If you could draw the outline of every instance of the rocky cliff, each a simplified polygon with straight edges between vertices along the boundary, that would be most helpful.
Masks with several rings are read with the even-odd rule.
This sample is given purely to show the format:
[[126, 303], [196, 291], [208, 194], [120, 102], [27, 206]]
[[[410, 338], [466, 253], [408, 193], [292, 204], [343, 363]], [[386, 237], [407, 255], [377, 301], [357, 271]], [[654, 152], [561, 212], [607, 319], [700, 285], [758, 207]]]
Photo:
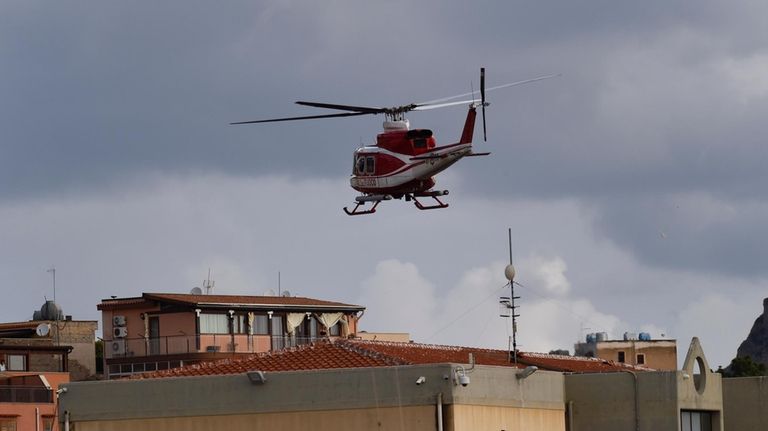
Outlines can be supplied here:
[[746, 340], [742, 342], [737, 351], [737, 356], [740, 357], [750, 356], [753, 361], [764, 364], [768, 366], [768, 297], [763, 302], [763, 313], [756, 319]]

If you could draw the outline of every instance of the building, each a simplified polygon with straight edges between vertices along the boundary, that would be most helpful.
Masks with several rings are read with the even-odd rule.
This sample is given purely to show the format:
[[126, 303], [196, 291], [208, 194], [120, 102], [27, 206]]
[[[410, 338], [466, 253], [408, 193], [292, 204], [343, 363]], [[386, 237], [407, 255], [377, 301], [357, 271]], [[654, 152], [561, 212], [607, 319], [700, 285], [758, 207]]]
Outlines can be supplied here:
[[[682, 370], [639, 373], [628, 371], [620, 373], [600, 374], [569, 374], [565, 376], [565, 389], [569, 412], [568, 416], [569, 430], [620, 431], [723, 431], [723, 388], [720, 374], [711, 372], [698, 339], [693, 338]], [[745, 428], [727, 428], [733, 430], [743, 431]]]
[[622, 340], [610, 340], [605, 332], [587, 334], [586, 342], [574, 344], [575, 355], [600, 358], [635, 365], [645, 366], [653, 369], [673, 371], [677, 369], [677, 353], [675, 340], [661, 339], [652, 339], [649, 333], [634, 334], [630, 333], [625, 333]]
[[563, 371], [576, 372], [616, 373], [627, 370], [642, 373], [644, 368], [596, 359], [519, 352], [517, 364], [511, 363], [509, 353], [503, 350], [347, 339], [328, 340], [281, 350], [135, 375], [127, 379], [105, 382], [85, 382], [68, 385], [60, 401], [60, 417], [75, 425], [78, 431], [104, 429], [116, 430], [259, 429], [301, 430], [441, 430], [450, 431], [484, 429], [562, 431], [566, 429], [567, 407]]
[[361, 306], [301, 297], [280, 296], [205, 295], [199, 294], [143, 293], [141, 297], [104, 299], [97, 307], [102, 313], [105, 350], [105, 373], [110, 379], [148, 371], [161, 370], [227, 357], [236, 357], [255, 353], [273, 351], [308, 343], [325, 337], [334, 338], [347, 337], [357, 333], [357, 323], [365, 308]]
[[71, 380], [75, 381], [93, 378], [96, 373], [95, 344], [95, 333], [99, 324], [95, 321], [72, 320], [72, 316], [66, 316], [62, 313], [61, 308], [52, 301], [46, 301], [39, 311], [33, 312], [33, 321], [0, 323], [0, 360], [5, 354], [5, 362], [15, 371], [38, 371], [69, 372]]
[[59, 429], [56, 418], [56, 392], [60, 384], [69, 382], [69, 374], [65, 372], [46, 372], [42, 373], [14, 372], [0, 372], [0, 430], [7, 431], [14, 431], [35, 430], [48, 431]]

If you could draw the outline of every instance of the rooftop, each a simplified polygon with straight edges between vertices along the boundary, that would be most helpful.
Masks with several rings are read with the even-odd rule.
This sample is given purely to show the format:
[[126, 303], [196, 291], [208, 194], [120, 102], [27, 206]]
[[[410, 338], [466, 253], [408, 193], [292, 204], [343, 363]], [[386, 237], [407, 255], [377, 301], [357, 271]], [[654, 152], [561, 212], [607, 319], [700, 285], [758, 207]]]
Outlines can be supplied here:
[[[469, 362], [469, 353], [473, 354], [476, 364], [481, 365], [515, 367], [509, 360], [508, 351], [467, 347], [408, 343], [354, 340], [325, 341], [280, 351], [252, 355], [244, 358], [207, 362], [171, 369], [140, 374], [129, 377], [135, 379], [234, 374], [243, 373], [254, 370], [278, 372], [285, 371], [379, 367], [389, 366], [446, 363], [456, 363], [465, 364]], [[518, 369], [533, 365], [545, 370], [581, 373], [595, 373], [629, 371], [647, 371], [651, 369], [601, 359], [532, 353], [518, 352]]]
[[141, 297], [104, 299], [97, 306], [97, 310], [111, 310], [151, 303], [160, 303], [200, 307], [223, 307], [254, 308], [258, 307], [279, 308], [292, 308], [297, 307], [310, 309], [349, 310], [361, 311], [366, 308], [362, 306], [303, 297], [275, 296], [214, 295], [203, 295], [168, 293], [143, 293]]

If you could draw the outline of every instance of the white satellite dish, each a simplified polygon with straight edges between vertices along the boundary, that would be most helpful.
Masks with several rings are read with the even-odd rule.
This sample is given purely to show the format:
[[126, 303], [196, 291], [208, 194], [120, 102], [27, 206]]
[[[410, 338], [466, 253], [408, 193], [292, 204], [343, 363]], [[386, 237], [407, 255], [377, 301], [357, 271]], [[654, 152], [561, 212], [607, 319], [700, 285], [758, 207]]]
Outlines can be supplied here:
[[263, 296], [276, 296], [276, 294], [274, 290], [270, 288], [271, 289], [268, 289], [263, 292]]
[[281, 296], [284, 297], [290, 297], [291, 295], [290, 291], [286, 290], [282, 292]]
[[50, 330], [50, 324], [44, 323], [40, 323], [36, 328], [36, 335], [42, 337], [47, 336]]
[[199, 287], [193, 287], [195, 288], [191, 289], [190, 293], [194, 295], [202, 295], [202, 289]]

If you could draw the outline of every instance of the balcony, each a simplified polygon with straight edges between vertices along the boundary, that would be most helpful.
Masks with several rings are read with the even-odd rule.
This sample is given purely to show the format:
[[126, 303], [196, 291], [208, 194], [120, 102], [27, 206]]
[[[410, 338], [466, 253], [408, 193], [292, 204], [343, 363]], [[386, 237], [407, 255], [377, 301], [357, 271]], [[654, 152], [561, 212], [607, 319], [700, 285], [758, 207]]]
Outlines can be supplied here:
[[52, 390], [46, 388], [38, 387], [8, 386], [4, 385], [0, 387], [0, 403], [53, 403], [53, 394]]
[[104, 341], [104, 352], [107, 359], [172, 355], [232, 353], [242, 354], [267, 352], [311, 343], [323, 337], [272, 336], [268, 335], [226, 334], [202, 334], [200, 335], [188, 335], [164, 336], [153, 338], [118, 338]]

